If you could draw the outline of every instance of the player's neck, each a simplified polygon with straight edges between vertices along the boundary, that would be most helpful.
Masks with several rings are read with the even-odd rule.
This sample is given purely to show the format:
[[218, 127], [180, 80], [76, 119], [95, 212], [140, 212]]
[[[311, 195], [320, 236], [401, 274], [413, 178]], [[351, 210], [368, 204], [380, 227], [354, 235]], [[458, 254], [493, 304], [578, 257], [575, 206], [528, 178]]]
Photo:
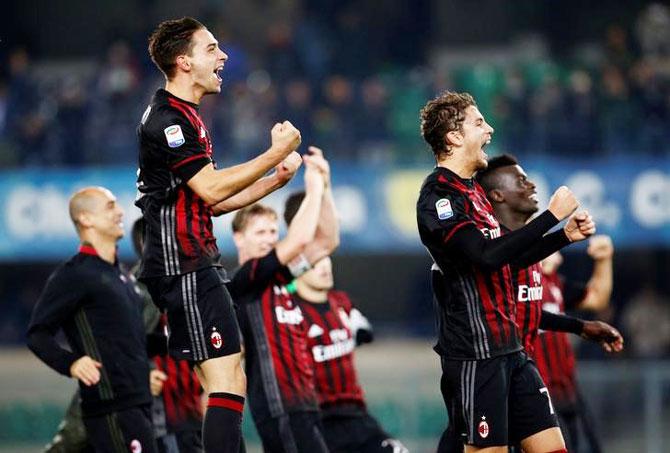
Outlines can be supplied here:
[[497, 205], [494, 209], [495, 214], [499, 221], [506, 227], [512, 231], [514, 231], [525, 226], [529, 218], [527, 214], [513, 211], [504, 205]]
[[297, 293], [302, 299], [312, 303], [326, 303], [328, 298], [328, 290], [324, 290], [313, 288], [297, 279], [296, 284]]
[[167, 91], [173, 95], [181, 99], [198, 105], [204, 94], [197, 86], [193, 84], [191, 80], [185, 77], [176, 76], [175, 78], [166, 82], [165, 89]]
[[463, 179], [469, 179], [473, 178], [476, 171], [470, 163], [463, 161], [454, 155], [450, 155], [443, 158], [437, 159], [436, 165], [439, 167], [444, 167], [451, 171]]
[[115, 241], [111, 241], [105, 238], [89, 234], [80, 237], [82, 243], [86, 243], [93, 247], [100, 258], [113, 265], [116, 261], [117, 251], [116, 243]]

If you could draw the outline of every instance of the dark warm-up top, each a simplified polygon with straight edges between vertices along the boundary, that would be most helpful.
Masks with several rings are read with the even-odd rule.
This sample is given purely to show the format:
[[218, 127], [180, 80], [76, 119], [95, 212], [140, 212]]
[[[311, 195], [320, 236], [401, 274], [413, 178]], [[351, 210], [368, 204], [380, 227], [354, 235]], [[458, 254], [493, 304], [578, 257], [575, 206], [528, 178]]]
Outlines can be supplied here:
[[[85, 354], [102, 363], [100, 382], [91, 386], [80, 383], [83, 416], [100, 415], [151, 402], [145, 332], [142, 315], [143, 300], [133, 277], [121, 270], [118, 264], [111, 264], [101, 259], [91, 246], [82, 246], [78, 254], [57, 268], [49, 279], [33, 311], [28, 331], [28, 346], [39, 358], [56, 371], [69, 377], [71, 365]], [[67, 350], [58, 344], [56, 337], [59, 328], [63, 330], [71, 349]]]

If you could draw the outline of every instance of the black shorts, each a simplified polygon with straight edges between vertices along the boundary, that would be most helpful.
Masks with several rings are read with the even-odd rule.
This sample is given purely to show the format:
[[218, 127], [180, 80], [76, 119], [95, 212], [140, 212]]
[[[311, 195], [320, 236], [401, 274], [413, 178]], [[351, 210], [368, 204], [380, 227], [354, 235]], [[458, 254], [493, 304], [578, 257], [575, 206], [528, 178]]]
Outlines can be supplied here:
[[406, 448], [397, 440], [393, 438], [385, 432], [374, 418], [365, 412], [359, 416], [334, 416], [324, 417], [322, 421], [325, 439], [331, 453], [396, 453], [407, 452]]
[[294, 412], [256, 424], [257, 430], [262, 441], [264, 453], [328, 453], [328, 448], [325, 441], [319, 413], [315, 411], [306, 411], [302, 412]]
[[83, 418], [89, 442], [93, 447], [96, 453], [157, 453], [158, 451], [154, 438], [153, 428], [151, 420], [151, 405], [134, 407], [104, 415]]
[[457, 435], [462, 439], [463, 443], [483, 447], [511, 445], [543, 430], [559, 426], [546, 388], [535, 365], [522, 350], [514, 353], [483, 360], [469, 361], [442, 359], [443, 374], [441, 390]]
[[145, 282], [155, 304], [162, 310], [167, 310], [168, 315], [169, 333], [168, 344], [170, 355], [178, 359], [184, 359], [193, 362], [199, 362], [240, 352], [240, 344], [239, 329], [231, 298], [225, 286], [225, 270], [218, 268], [211, 267], [176, 276], [146, 279]]

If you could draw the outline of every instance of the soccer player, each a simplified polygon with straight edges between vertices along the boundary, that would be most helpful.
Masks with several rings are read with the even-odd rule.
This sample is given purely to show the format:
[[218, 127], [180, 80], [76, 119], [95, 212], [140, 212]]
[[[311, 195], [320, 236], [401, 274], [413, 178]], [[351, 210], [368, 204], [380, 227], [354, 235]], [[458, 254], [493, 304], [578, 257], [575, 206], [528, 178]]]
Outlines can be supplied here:
[[314, 382], [313, 367], [309, 354], [303, 313], [287, 290], [285, 286], [323, 257], [331, 254], [338, 244], [339, 236], [326, 165], [319, 149], [310, 146], [310, 155], [304, 156], [306, 196], [284, 238], [279, 240], [279, 224], [275, 211], [258, 203], [238, 211], [233, 220], [233, 235], [240, 265], [228, 286], [237, 305], [241, 328], [244, 337], [246, 369], [249, 381], [250, 409], [266, 452], [328, 452], [322, 433]]
[[[346, 292], [333, 290], [332, 263], [330, 257], [325, 257], [316, 263], [313, 268], [295, 279], [288, 289], [300, 307], [306, 322], [308, 347], [313, 361], [316, 388], [322, 419], [325, 440], [331, 453], [357, 452], [404, 453], [408, 451], [400, 441], [391, 437], [367, 411], [363, 391], [358, 381], [354, 363], [354, 349], [356, 345], [372, 342], [372, 329], [368, 321], [352, 304]], [[290, 225], [305, 195], [303, 191], [291, 195], [286, 201], [284, 216], [286, 224]]]
[[[302, 161], [295, 151], [300, 143], [300, 133], [288, 121], [274, 126], [271, 131], [272, 146], [253, 160], [232, 167], [217, 170], [212, 157], [213, 148], [209, 133], [198, 113], [198, 106], [204, 95], [220, 93], [222, 80], [219, 75], [227, 59], [213, 35], [199, 22], [190, 17], [162, 22], [149, 38], [150, 57], [166, 78], [165, 89], [159, 89], [142, 117], [138, 132], [140, 146], [137, 206], [141, 208], [146, 222], [145, 245], [141, 277], [159, 308], [167, 310], [170, 331], [169, 350], [173, 358], [191, 361], [209, 398], [203, 425], [203, 445], [206, 452], [238, 452], [241, 433], [241, 419], [246, 389], [246, 380], [240, 364], [240, 349], [238, 327], [230, 297], [224, 285], [225, 277], [213, 232], [211, 217], [246, 206], [288, 182]], [[277, 171], [267, 177], [261, 177], [274, 167]]]
[[[575, 374], [575, 358], [573, 348], [566, 334], [559, 332], [542, 331], [535, 340], [533, 357], [541, 374], [551, 393], [553, 402], [566, 437], [566, 443], [570, 451], [578, 451], [583, 444], [588, 444], [592, 452], [601, 452], [602, 448], [596, 432], [593, 419], [580, 393]], [[586, 286], [564, 280], [557, 272], [563, 260], [559, 252], [542, 261], [543, 284], [545, 288], [542, 301], [543, 310], [555, 313], [564, 313], [566, 309], [588, 310], [597, 312], [604, 309], [608, 306], [612, 289], [612, 267], [613, 247], [610, 239], [605, 236], [596, 236], [591, 239], [587, 252], [594, 262], [593, 273]], [[580, 437], [580, 425], [585, 438]], [[619, 345], [614, 351], [621, 350]]]
[[[555, 273], [556, 260], [560, 260], [560, 252], [541, 261], [526, 268], [511, 267], [515, 276], [516, 312], [517, 325], [522, 333], [525, 350], [536, 362], [541, 375], [548, 388], [570, 451], [577, 451], [577, 444], [574, 440], [578, 431], [576, 423], [580, 417], [588, 437], [594, 440], [591, 444], [593, 451], [600, 451], [593, 430], [576, 387], [574, 376], [574, 353], [564, 332], [580, 335], [586, 339], [600, 343], [607, 352], [620, 352], [623, 348], [623, 340], [619, 332], [613, 327], [600, 321], [585, 321], [565, 315], [562, 297], [562, 282]], [[503, 228], [509, 230], [521, 228], [538, 209], [535, 185], [528, 177], [515, 158], [507, 154], [489, 160], [487, 169], [477, 174], [477, 178], [484, 189]], [[612, 242], [607, 236], [592, 236], [588, 251], [596, 262], [589, 292], [582, 287], [576, 288], [576, 296], [570, 299], [573, 306], [599, 311], [607, 306], [612, 286]], [[544, 278], [543, 271], [549, 276]]]
[[[578, 208], [578, 202], [566, 186], [559, 188], [550, 199], [548, 210], [520, 229], [504, 235], [482, 188], [473, 178], [476, 172], [486, 168], [488, 160], [483, 148], [492, 140], [493, 128], [487, 124], [470, 94], [447, 91], [427, 103], [421, 112], [421, 133], [435, 154], [437, 166], [424, 182], [417, 203], [417, 218], [420, 237], [433, 259], [432, 280], [439, 335], [436, 351], [441, 356], [443, 373], [441, 387], [444, 399], [458, 434], [462, 436], [467, 452], [481, 451], [504, 452], [510, 444], [519, 442], [528, 453], [564, 451], [565, 445], [545, 388], [534, 365], [524, 353], [514, 318], [515, 303], [510, 262], [543, 256], [551, 247], [554, 235], [543, 235], [560, 221], [569, 217]], [[571, 217], [564, 230], [570, 241], [593, 235], [596, 225], [582, 212]]]
[[[141, 451], [156, 452], [151, 419], [151, 398], [145, 332], [142, 317], [142, 301], [133, 279], [120, 269], [116, 255], [117, 242], [123, 235], [122, 210], [111, 192], [101, 187], [87, 187], [75, 193], [70, 200], [69, 211], [81, 242], [78, 254], [56, 269], [49, 279], [33, 311], [28, 331], [28, 347], [44, 362], [59, 373], [76, 378], [79, 382], [81, 409], [89, 442], [97, 452]], [[72, 350], [62, 348], [54, 337], [62, 329]]]

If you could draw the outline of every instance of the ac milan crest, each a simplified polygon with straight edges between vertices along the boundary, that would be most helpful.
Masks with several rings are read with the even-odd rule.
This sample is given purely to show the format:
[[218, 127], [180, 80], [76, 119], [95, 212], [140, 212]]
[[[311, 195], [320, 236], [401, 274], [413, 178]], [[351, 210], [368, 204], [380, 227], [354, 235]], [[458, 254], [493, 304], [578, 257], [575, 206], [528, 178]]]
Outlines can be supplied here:
[[482, 421], [479, 423], [478, 428], [478, 432], [481, 438], [486, 438], [489, 434], [489, 426], [487, 422], [486, 421], [485, 417], [482, 417]]
[[222, 345], [222, 338], [221, 336], [218, 332], [214, 331], [211, 335], [211, 342], [212, 346], [216, 349], [220, 349]]

